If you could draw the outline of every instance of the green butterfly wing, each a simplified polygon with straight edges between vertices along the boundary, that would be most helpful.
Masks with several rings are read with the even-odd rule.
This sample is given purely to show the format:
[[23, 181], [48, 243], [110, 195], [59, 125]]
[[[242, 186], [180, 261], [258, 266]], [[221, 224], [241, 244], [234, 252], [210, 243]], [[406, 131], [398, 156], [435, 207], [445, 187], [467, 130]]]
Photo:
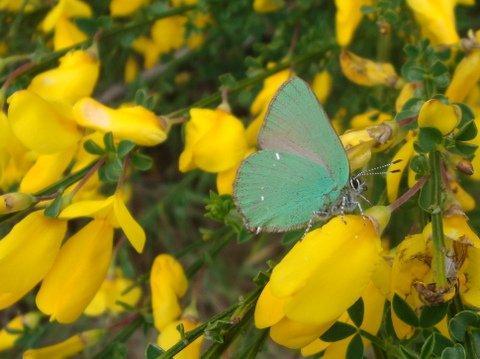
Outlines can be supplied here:
[[349, 178], [349, 168], [348, 159], [340, 141], [330, 124], [328, 119], [309, 86], [301, 79], [294, 77], [282, 86], [270, 104], [265, 121], [259, 136], [259, 143], [262, 150], [248, 157], [239, 168], [234, 189], [234, 197], [237, 207], [243, 215], [247, 227], [252, 230], [259, 228], [265, 231], [279, 232], [305, 226], [312, 217], [314, 211], [318, 211], [326, 208], [338, 199]]
[[328, 118], [313, 92], [307, 83], [298, 77], [293, 77], [280, 87], [276, 95], [269, 105], [264, 124], [259, 135], [258, 141], [261, 148], [289, 153], [294, 153], [326, 168], [331, 174], [334, 180], [340, 183], [346, 184], [349, 178], [349, 164], [347, 156], [339, 138], [333, 129]]
[[238, 207], [244, 217], [246, 226], [251, 230], [256, 230], [259, 226], [263, 231], [276, 232], [285, 231], [303, 226], [312, 218], [314, 212], [331, 203], [339, 196], [340, 190], [344, 187], [338, 187], [324, 167], [316, 165], [308, 159], [295, 154], [262, 150], [248, 157], [242, 164], [239, 170], [235, 187], [235, 199]]

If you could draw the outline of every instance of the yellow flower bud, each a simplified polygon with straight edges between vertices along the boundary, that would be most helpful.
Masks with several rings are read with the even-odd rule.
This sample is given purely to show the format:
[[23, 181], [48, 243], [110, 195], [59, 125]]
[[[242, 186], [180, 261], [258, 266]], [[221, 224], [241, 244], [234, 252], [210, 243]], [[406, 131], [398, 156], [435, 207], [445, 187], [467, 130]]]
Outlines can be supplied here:
[[113, 227], [107, 220], [95, 219], [88, 224], [66, 241], [62, 247], [52, 267], [43, 281], [36, 298], [37, 307], [44, 313], [51, 316], [51, 320], [56, 320], [61, 323], [70, 323], [76, 320], [83, 312], [93, 298], [100, 287], [106, 275], [111, 259], [113, 240]]
[[110, 3], [110, 14], [114, 17], [122, 17], [131, 15], [135, 12], [141, 7], [149, 3], [149, 0], [112, 0]]
[[120, 227], [131, 244], [138, 253], [142, 252], [146, 239], [145, 233], [141, 226], [137, 223], [128, 210], [120, 193], [118, 192], [106, 199], [98, 200], [87, 200], [74, 203], [65, 208], [60, 214], [60, 218], [69, 219], [83, 217], [89, 217], [99, 219], [107, 219], [112, 226], [116, 227]]
[[0, 330], [0, 352], [6, 350], [10, 349], [14, 347], [16, 341], [21, 337], [22, 333], [14, 333], [10, 331], [22, 331], [27, 328], [32, 329], [38, 326], [40, 319], [40, 313], [36, 312], [30, 312], [23, 315], [18, 315], [8, 322], [4, 328]]
[[320, 103], [324, 104], [326, 101], [331, 91], [332, 85], [332, 78], [328, 71], [324, 70], [324, 71], [317, 73], [314, 78], [312, 84], [312, 89]]
[[59, 220], [45, 217], [42, 211], [36, 211], [27, 216], [15, 225], [12, 229], [0, 242], [0, 276], [2, 280], [0, 283], [0, 309], [3, 309], [11, 305], [21, 298], [43, 279], [51, 267], [56, 257], [65, 234], [66, 230], [66, 222]]
[[41, 24], [41, 27], [44, 32], [50, 32], [56, 25], [61, 18], [84, 17], [92, 17], [92, 11], [89, 5], [83, 1], [77, 0], [60, 0], [49, 12]]
[[190, 110], [191, 118], [185, 126], [185, 147], [180, 156], [179, 163], [180, 171], [185, 172], [198, 167], [202, 170], [208, 172], [221, 172], [232, 168], [238, 164], [244, 157], [247, 150], [247, 144], [244, 127], [241, 121], [232, 115], [220, 109], [212, 110], [206, 109], [194, 108]]
[[454, 9], [455, 1], [445, 0], [407, 0], [408, 6], [413, 10], [415, 17], [419, 24], [420, 24], [423, 36], [427, 37], [434, 45], [452, 45], [458, 42], [459, 38], [456, 30]]
[[454, 73], [451, 81], [445, 93], [446, 96], [453, 102], [463, 102], [467, 96], [476, 85], [480, 78], [480, 49], [474, 49], [464, 57], [457, 66]]
[[98, 79], [100, 64], [96, 56], [88, 51], [79, 50], [68, 53], [60, 59], [60, 63], [57, 68], [46, 71], [35, 76], [27, 89], [36, 93], [44, 99], [50, 101], [65, 102], [69, 104], [73, 104], [81, 98], [91, 95]]
[[127, 59], [125, 66], [124, 75], [124, 79], [125, 83], [130, 83], [134, 81], [137, 78], [139, 70], [139, 67], [137, 62], [133, 56], [129, 56]]
[[335, 0], [336, 11], [335, 20], [336, 38], [339, 45], [343, 47], [348, 45], [350, 43], [355, 31], [359, 24], [363, 16], [361, 8], [366, 5], [370, 5], [372, 1], [370, 0]]
[[461, 118], [461, 111], [459, 107], [455, 105], [447, 105], [436, 99], [432, 99], [425, 102], [421, 108], [418, 117], [418, 127], [429, 127], [438, 129], [443, 135], [447, 135], [455, 129], [459, 123]]
[[278, 10], [284, 6], [284, 1], [282, 0], [254, 0], [253, 4], [253, 8], [255, 12], [262, 13], [266, 13], [273, 12]]
[[30, 349], [24, 352], [23, 359], [38, 359], [61, 358], [65, 358], [74, 356], [87, 348], [96, 344], [104, 334], [104, 330], [100, 329], [92, 329], [72, 336], [65, 340], [56, 344], [51, 345], [35, 349]]
[[389, 63], [382, 63], [374, 62], [368, 59], [363, 58], [356, 55], [351, 52], [343, 50], [340, 56], [340, 63], [343, 74], [351, 81], [359, 85], [368, 86], [373, 86], [382, 85], [391, 87], [395, 87], [399, 79], [393, 66]]
[[85, 310], [84, 314], [91, 316], [98, 316], [108, 311], [114, 314], [118, 314], [123, 312], [127, 309], [119, 303], [123, 303], [133, 307], [137, 304], [143, 292], [139, 286], [135, 285], [133, 281], [125, 277], [120, 268], [116, 269], [114, 274], [107, 276], [93, 299]]
[[167, 137], [166, 132], [159, 118], [152, 112], [141, 106], [122, 107], [118, 109], [112, 109], [91, 98], [84, 98], [76, 103], [73, 108], [73, 113], [75, 118], [79, 125], [96, 130], [104, 132], [112, 132], [116, 138], [129, 140], [141, 146], [154, 146], [164, 141]]
[[161, 54], [167, 53], [173, 50], [178, 49], [185, 44], [185, 38], [187, 18], [184, 16], [176, 15], [155, 21], [151, 29], [151, 35], [154, 42], [158, 47]]
[[9, 105], [8, 112], [8, 117], [12, 130], [15, 135], [22, 143], [26, 147], [40, 154], [50, 154], [63, 151], [76, 145], [81, 137], [76, 125], [71, 116], [69, 109], [58, 103], [51, 103], [45, 100], [33, 92], [28, 90], [22, 90], [14, 93], [8, 100]]
[[[197, 322], [189, 318], [185, 318], [173, 322], [166, 326], [158, 337], [157, 343], [162, 349], [167, 350], [177, 343], [181, 338], [179, 331], [177, 330], [177, 326], [182, 324], [186, 333], [194, 329], [198, 326]], [[202, 344], [204, 339], [203, 340], [203, 336], [201, 336], [195, 340], [187, 346], [180, 352], [173, 357], [176, 359], [196, 359], [200, 358]]]
[[152, 266], [150, 276], [150, 281], [152, 300], [152, 305], [154, 324], [157, 329], [162, 332], [167, 326], [178, 318], [182, 312], [180, 307], [179, 300], [185, 294], [188, 287], [188, 281], [181, 265], [175, 258], [167, 254], [161, 254], [156, 257]]
[[8, 193], [0, 196], [0, 214], [15, 213], [13, 212], [21, 211], [28, 208], [33, 205], [36, 201], [35, 197], [25, 193], [18, 192], [14, 193]]

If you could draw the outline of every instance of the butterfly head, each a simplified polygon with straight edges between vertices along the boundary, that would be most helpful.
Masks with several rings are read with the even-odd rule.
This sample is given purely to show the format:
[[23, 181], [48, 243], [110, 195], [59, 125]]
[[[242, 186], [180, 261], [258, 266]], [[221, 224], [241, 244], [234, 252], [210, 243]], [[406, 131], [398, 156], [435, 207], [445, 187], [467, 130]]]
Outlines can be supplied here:
[[355, 176], [355, 177], [350, 178], [349, 183], [351, 189], [356, 193], [360, 194], [366, 191], [367, 189], [367, 185], [363, 179], [359, 177]]

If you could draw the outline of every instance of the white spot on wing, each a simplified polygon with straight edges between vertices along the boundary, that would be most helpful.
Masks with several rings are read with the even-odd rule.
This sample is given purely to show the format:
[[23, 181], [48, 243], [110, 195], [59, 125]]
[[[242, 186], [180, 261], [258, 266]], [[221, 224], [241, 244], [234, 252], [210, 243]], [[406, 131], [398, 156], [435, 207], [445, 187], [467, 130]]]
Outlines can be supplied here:
[[279, 153], [275, 153], [276, 159], [279, 160], [280, 160], [280, 156]]
[[261, 197], [261, 201], [265, 201], [263, 200], [265, 199], [263, 195]]

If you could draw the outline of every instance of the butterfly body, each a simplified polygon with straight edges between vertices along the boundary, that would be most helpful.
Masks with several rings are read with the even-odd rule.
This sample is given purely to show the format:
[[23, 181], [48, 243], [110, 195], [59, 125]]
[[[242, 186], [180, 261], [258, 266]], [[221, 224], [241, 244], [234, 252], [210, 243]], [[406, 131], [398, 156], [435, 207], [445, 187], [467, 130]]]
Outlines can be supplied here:
[[331, 126], [327, 117], [310, 88], [303, 80], [295, 77], [283, 84], [270, 104], [258, 139], [260, 150], [247, 158], [239, 168], [234, 188], [234, 199], [247, 227], [254, 232], [260, 229], [269, 232], [282, 232], [309, 225], [314, 217], [328, 217], [336, 214], [350, 211], [358, 204], [356, 200], [358, 192], [350, 179], [349, 163], [341, 142]]

